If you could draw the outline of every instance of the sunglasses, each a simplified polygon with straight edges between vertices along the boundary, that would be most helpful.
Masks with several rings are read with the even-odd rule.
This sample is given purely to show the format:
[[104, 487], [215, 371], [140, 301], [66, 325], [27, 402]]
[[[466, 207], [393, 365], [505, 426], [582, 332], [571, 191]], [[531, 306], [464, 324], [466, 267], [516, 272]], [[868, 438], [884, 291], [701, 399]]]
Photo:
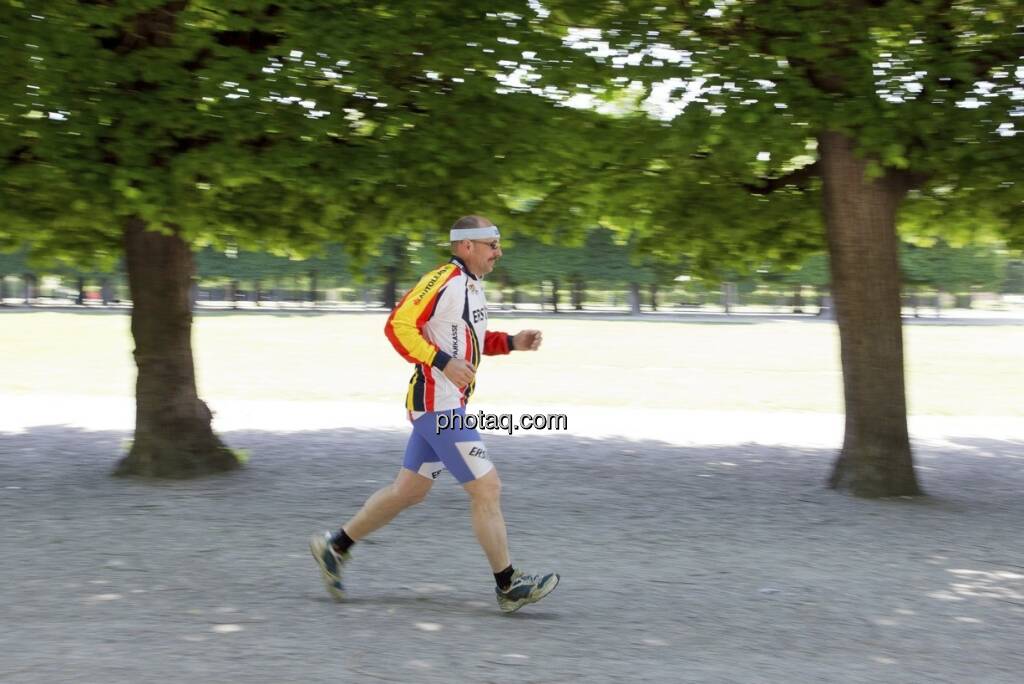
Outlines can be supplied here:
[[489, 246], [492, 251], [496, 251], [500, 248], [500, 244], [498, 240], [490, 241], [486, 241], [472, 240], [472, 242]]

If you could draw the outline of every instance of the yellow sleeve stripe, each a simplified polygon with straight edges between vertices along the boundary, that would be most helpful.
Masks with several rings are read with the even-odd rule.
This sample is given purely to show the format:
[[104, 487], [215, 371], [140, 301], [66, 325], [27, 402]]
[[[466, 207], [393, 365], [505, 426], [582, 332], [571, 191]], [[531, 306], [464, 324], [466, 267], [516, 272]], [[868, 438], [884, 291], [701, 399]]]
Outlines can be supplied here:
[[428, 365], [432, 364], [438, 352], [438, 348], [423, 336], [422, 329], [432, 314], [437, 300], [445, 284], [460, 273], [455, 264], [446, 264], [441, 267], [424, 275], [414, 288], [407, 293], [388, 318], [385, 328], [385, 334], [397, 351], [408, 361]]

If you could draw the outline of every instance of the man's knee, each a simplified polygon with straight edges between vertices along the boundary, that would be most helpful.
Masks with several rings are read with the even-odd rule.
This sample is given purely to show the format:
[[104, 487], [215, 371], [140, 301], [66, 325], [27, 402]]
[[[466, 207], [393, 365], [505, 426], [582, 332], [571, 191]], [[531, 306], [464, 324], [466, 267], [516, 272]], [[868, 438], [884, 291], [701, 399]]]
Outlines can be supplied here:
[[474, 501], [482, 502], [497, 501], [500, 497], [502, 485], [496, 471], [492, 470], [490, 472], [466, 485], [465, 488]]
[[392, 485], [393, 495], [400, 502], [403, 507], [410, 507], [418, 504], [424, 501], [429, 493], [431, 483], [427, 483], [425, 487], [420, 483], [397, 482]]

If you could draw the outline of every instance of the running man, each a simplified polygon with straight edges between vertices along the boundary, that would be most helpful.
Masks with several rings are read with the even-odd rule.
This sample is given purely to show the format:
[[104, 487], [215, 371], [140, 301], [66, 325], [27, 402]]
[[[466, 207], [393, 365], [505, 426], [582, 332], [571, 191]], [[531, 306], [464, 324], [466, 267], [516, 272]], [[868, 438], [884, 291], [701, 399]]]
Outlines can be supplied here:
[[[511, 350], [537, 350], [543, 338], [539, 330], [524, 330], [515, 335], [486, 331], [487, 307], [482, 280], [502, 255], [499, 229], [482, 216], [466, 216], [456, 221], [450, 232], [452, 260], [425, 275], [390, 314], [385, 327], [386, 336], [401, 356], [416, 366], [405, 397], [413, 430], [406, 447], [403, 464], [395, 481], [372, 495], [354, 517], [333, 534], [327, 531], [310, 539], [310, 549], [320, 568], [328, 593], [337, 600], [343, 600], [342, 568], [349, 561], [352, 544], [390, 522], [403, 510], [424, 500], [438, 475], [447, 469], [469, 493], [473, 529], [495, 575], [498, 609], [509, 614], [548, 595], [559, 583], [559, 574], [527, 575], [511, 564], [505, 523], [500, 506], [500, 481], [477, 430], [466, 428], [461, 420], [451, 420], [456, 414], [465, 417], [465, 406], [473, 392], [480, 355], [508, 354]], [[437, 431], [437, 415], [448, 414], [448, 424], [457, 428]]]

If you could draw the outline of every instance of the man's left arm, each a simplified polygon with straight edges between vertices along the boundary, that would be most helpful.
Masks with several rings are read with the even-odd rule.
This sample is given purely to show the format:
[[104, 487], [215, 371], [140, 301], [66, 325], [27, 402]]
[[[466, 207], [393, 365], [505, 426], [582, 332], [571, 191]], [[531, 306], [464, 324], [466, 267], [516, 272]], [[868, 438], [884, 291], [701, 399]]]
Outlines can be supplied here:
[[493, 332], [489, 331], [485, 333], [484, 347], [483, 354], [488, 355], [496, 355], [507, 354], [514, 350], [519, 351], [534, 351], [538, 349], [542, 341], [542, 335], [540, 330], [522, 330], [514, 336], [503, 332]]

